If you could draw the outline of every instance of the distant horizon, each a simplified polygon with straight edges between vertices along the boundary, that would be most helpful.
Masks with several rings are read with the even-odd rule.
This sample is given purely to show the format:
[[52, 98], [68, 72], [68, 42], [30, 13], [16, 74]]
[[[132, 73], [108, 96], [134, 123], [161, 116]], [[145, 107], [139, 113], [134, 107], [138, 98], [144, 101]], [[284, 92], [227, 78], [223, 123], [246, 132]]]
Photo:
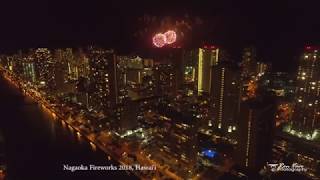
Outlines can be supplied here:
[[[226, 47], [215, 44], [210, 44], [206, 43], [206, 45], [212, 45], [216, 46], [217, 48], [221, 48], [227, 51], [232, 58], [231, 59], [236, 62], [240, 62], [242, 57], [243, 48], [252, 47], [256, 48], [257, 52], [257, 61], [261, 62], [272, 63], [272, 72], [285, 72], [292, 73], [296, 72], [298, 60], [301, 55], [303, 51], [307, 46], [311, 46], [318, 47], [317, 45], [309, 45], [311, 44], [302, 45], [299, 47], [295, 47], [290, 58], [292, 59], [293, 63], [285, 64], [274, 62], [276, 61], [269, 60], [263, 57], [263, 51], [261, 48], [251, 45], [246, 46], [242, 46], [238, 48], [234, 48]], [[158, 48], [151, 45], [147, 48], [133, 49], [131, 50], [127, 48], [115, 47], [107, 46], [96, 43], [77, 45], [67, 46], [69, 45], [59, 46], [57, 45], [47, 46], [25, 47], [14, 49], [4, 51], [4, 50], [0, 48], [0, 55], [13, 55], [21, 51], [25, 53], [32, 49], [43, 48], [47, 48], [51, 50], [60, 49], [72, 48], [74, 50], [82, 49], [84, 50], [89, 47], [93, 46], [106, 49], [111, 49], [115, 50], [115, 53], [119, 55], [136, 55], [144, 57], [146, 53], [150, 55], [153, 52], [158, 49], [161, 51], [166, 50], [175, 49], [175, 47], [166, 47]], [[179, 48], [187, 50], [191, 50], [199, 48], [203, 48], [205, 45], [200, 45], [197, 47], [186, 47], [180, 46]]]

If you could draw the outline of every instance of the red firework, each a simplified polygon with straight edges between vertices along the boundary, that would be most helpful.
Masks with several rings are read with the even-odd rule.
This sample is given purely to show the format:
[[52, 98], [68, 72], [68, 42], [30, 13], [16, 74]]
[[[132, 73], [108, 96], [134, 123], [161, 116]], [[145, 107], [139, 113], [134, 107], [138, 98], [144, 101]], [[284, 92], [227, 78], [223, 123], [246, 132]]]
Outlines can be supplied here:
[[170, 30], [165, 33], [164, 34], [166, 37], [166, 42], [167, 44], [171, 44], [175, 42], [177, 37], [176, 32], [172, 30]]
[[153, 38], [153, 43], [156, 47], [160, 47], [159, 48], [164, 46], [166, 43], [166, 36], [164, 34], [160, 33], [156, 34]]

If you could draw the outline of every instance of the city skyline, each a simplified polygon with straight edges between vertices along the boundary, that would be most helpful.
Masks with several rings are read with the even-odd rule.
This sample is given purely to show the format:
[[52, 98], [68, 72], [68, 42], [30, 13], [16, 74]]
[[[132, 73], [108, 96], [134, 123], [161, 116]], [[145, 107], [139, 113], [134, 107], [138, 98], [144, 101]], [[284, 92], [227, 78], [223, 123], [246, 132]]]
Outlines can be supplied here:
[[[153, 49], [153, 56], [147, 58], [141, 55], [129, 55], [117, 54], [115, 50], [91, 46], [77, 49], [67, 48], [52, 49], [44, 48], [31, 49], [11, 55], [1, 55], [0, 60], [3, 76], [25, 95], [37, 101], [53, 118], [69, 124], [76, 131], [78, 136], [86, 136], [93, 150], [98, 148], [109, 154], [110, 158], [126, 164], [137, 163], [144, 165], [147, 161], [169, 167], [170, 171], [160, 168], [159, 172], [174, 179], [207, 178], [207, 172], [222, 171], [221, 177], [230, 175], [240, 179], [244, 177], [254, 178], [253, 173], [259, 173], [259, 178], [273, 174], [268, 169], [268, 163], [294, 162], [303, 165], [308, 173], [302, 174], [316, 179], [319, 167], [318, 152], [305, 153], [312, 148], [318, 149], [319, 136], [318, 105], [318, 53], [319, 47], [307, 46], [300, 55], [298, 73], [272, 72], [272, 64], [260, 62], [256, 47], [243, 48], [241, 63], [234, 62], [226, 49], [211, 45], [190, 50], [181, 47], [159, 48]], [[157, 174], [142, 174], [134, 171], [134, 175], [140, 177], [154, 177], [159, 178]], [[303, 149], [291, 139], [295, 139], [306, 145], [307, 149]], [[293, 153], [291, 160], [286, 157]]]

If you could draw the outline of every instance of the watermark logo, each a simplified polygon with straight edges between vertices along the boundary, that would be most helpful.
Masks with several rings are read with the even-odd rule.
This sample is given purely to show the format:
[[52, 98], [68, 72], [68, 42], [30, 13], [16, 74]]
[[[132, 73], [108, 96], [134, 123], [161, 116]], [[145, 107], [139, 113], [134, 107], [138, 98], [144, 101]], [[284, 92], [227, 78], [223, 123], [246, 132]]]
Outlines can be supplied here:
[[268, 163], [267, 165], [273, 173], [274, 172], [282, 171], [291, 172], [306, 172], [307, 170], [304, 166], [297, 163], [293, 163], [290, 167], [290, 165], [286, 165], [283, 163]]

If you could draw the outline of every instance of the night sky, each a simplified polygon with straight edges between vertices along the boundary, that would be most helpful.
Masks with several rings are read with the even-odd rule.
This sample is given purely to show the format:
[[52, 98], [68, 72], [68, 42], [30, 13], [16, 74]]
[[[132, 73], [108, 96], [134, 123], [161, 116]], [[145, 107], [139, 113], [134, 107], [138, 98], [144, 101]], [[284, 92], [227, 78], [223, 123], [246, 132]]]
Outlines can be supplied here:
[[272, 61], [276, 70], [295, 70], [295, 64], [299, 49], [308, 44], [318, 44], [320, 40], [320, 19], [319, 2], [306, 0], [302, 1], [248, 1], [244, 2], [239, 0], [231, 1], [220, 0], [202, 1], [194, 1], [190, 2], [184, 1], [174, 2], [170, 1], [134, 1], [124, 0], [110, 1], [104, 0], [98, 1], [50, 0], [34, 0], [24, 1], [0, 2], [0, 52], [6, 52], [15, 51], [22, 48], [39, 47], [78, 47], [90, 44], [95, 44], [107, 47], [113, 47], [120, 51], [128, 52], [143, 48], [140, 38], [132, 37], [135, 32], [148, 27], [137, 23], [137, 19], [146, 14], [160, 18], [169, 16], [173, 19], [180, 19], [187, 14], [191, 17], [198, 17], [204, 22], [202, 26], [194, 28], [185, 38], [193, 39], [192, 46], [198, 46], [204, 43], [212, 43], [228, 49], [236, 54], [244, 47], [250, 45], [258, 47], [259, 54], [261, 61]]

